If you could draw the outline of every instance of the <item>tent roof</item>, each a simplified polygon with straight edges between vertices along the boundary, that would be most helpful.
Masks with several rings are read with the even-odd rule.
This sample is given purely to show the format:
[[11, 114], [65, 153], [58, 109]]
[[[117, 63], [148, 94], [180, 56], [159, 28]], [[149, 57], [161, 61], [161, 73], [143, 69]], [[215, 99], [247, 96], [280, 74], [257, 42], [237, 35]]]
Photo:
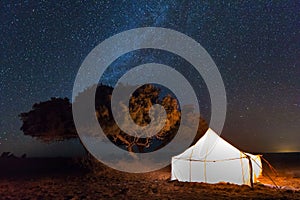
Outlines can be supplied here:
[[213, 161], [211, 162], [224, 160], [239, 159], [242, 157], [246, 157], [246, 155], [238, 149], [227, 142], [211, 129], [209, 128], [205, 134], [205, 135], [200, 138], [196, 144], [192, 146], [182, 153], [178, 155], [173, 157], [173, 159], [191, 160], [200, 161]]

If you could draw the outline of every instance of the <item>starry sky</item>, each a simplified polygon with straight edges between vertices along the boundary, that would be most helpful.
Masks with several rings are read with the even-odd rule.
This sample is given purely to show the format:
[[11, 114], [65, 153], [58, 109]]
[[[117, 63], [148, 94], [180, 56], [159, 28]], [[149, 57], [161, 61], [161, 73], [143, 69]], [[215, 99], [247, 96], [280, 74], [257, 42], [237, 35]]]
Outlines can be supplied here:
[[[78, 140], [64, 141], [51, 144], [44, 144], [28, 136], [24, 136], [20, 130], [21, 122], [18, 117], [19, 113], [29, 111], [34, 103], [47, 100], [51, 97], [67, 97], [71, 99], [72, 90], [76, 74], [83, 60], [93, 48], [107, 38], [128, 29], [151, 26], [169, 28], [184, 33], [197, 41], [205, 48], [217, 65], [222, 76], [226, 89], [228, 102], [226, 123], [221, 136], [240, 149], [251, 152], [275, 152], [300, 151], [300, 1], [266, 1], [257, 3], [246, 1], [237, 3], [185, 1], [116, 1], [112, 3], [108, 1], [66, 1], [58, 3], [47, 1], [17, 1], [13, 2], [4, 0], [0, 2], [0, 134], [0, 152], [9, 151], [19, 155], [25, 153], [29, 156], [66, 156], [79, 155], [83, 152]], [[154, 61], [167, 64], [178, 69], [185, 64], [171, 55], [163, 56], [165, 53], [145, 51], [126, 54], [111, 65], [107, 73], [101, 79], [102, 83], [113, 84], [131, 66], [140, 63]], [[209, 118], [209, 106], [203, 106], [204, 110], [204, 117]], [[193, 79], [193, 72], [189, 77]], [[200, 90], [206, 86], [199, 86]]]

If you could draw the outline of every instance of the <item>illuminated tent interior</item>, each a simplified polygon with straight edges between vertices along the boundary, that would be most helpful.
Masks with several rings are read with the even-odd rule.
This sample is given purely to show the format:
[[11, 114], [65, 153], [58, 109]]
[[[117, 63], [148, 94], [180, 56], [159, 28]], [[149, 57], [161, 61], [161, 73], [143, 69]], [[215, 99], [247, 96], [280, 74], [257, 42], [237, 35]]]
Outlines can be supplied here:
[[247, 153], [241, 151], [230, 144], [223, 139], [211, 129], [208, 129], [204, 136], [200, 138], [198, 142], [179, 155], [172, 157], [172, 170], [171, 179], [174, 180], [189, 182], [199, 182], [212, 183], [227, 182], [235, 184], [253, 186], [253, 183], [257, 182], [257, 178], [262, 174], [262, 163], [259, 155], [254, 155]]

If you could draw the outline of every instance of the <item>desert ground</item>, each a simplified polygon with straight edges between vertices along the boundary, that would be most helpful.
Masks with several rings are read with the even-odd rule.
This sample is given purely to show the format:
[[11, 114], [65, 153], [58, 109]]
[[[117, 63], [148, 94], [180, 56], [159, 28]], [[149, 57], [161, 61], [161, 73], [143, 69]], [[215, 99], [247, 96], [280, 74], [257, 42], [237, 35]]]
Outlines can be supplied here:
[[92, 172], [82, 168], [73, 159], [61, 158], [5, 158], [0, 160], [0, 199], [300, 199], [300, 165], [299, 153], [292, 156], [275, 154], [268, 156], [270, 162], [277, 170], [277, 175], [269, 169], [266, 163], [263, 163], [265, 169], [263, 175], [260, 179], [260, 183], [256, 183], [253, 188], [225, 183], [214, 184], [198, 183], [190, 183], [174, 181], [170, 181], [170, 166], [158, 171], [142, 174], [131, 174], [117, 171], [100, 165], [96, 171]]

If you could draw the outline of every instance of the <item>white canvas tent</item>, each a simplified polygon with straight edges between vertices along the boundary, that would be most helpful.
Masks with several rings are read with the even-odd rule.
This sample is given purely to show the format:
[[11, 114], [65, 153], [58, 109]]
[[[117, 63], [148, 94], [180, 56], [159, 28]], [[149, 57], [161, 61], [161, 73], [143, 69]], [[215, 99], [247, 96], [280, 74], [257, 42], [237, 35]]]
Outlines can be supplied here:
[[227, 182], [241, 185], [244, 184], [251, 186], [253, 183], [257, 182], [257, 178], [262, 174], [262, 166], [260, 156], [242, 152], [224, 140], [211, 129], [208, 129], [204, 136], [195, 144], [179, 155], [172, 157], [172, 172], [171, 179], [175, 180], [191, 182], [199, 182], [212, 183]]

